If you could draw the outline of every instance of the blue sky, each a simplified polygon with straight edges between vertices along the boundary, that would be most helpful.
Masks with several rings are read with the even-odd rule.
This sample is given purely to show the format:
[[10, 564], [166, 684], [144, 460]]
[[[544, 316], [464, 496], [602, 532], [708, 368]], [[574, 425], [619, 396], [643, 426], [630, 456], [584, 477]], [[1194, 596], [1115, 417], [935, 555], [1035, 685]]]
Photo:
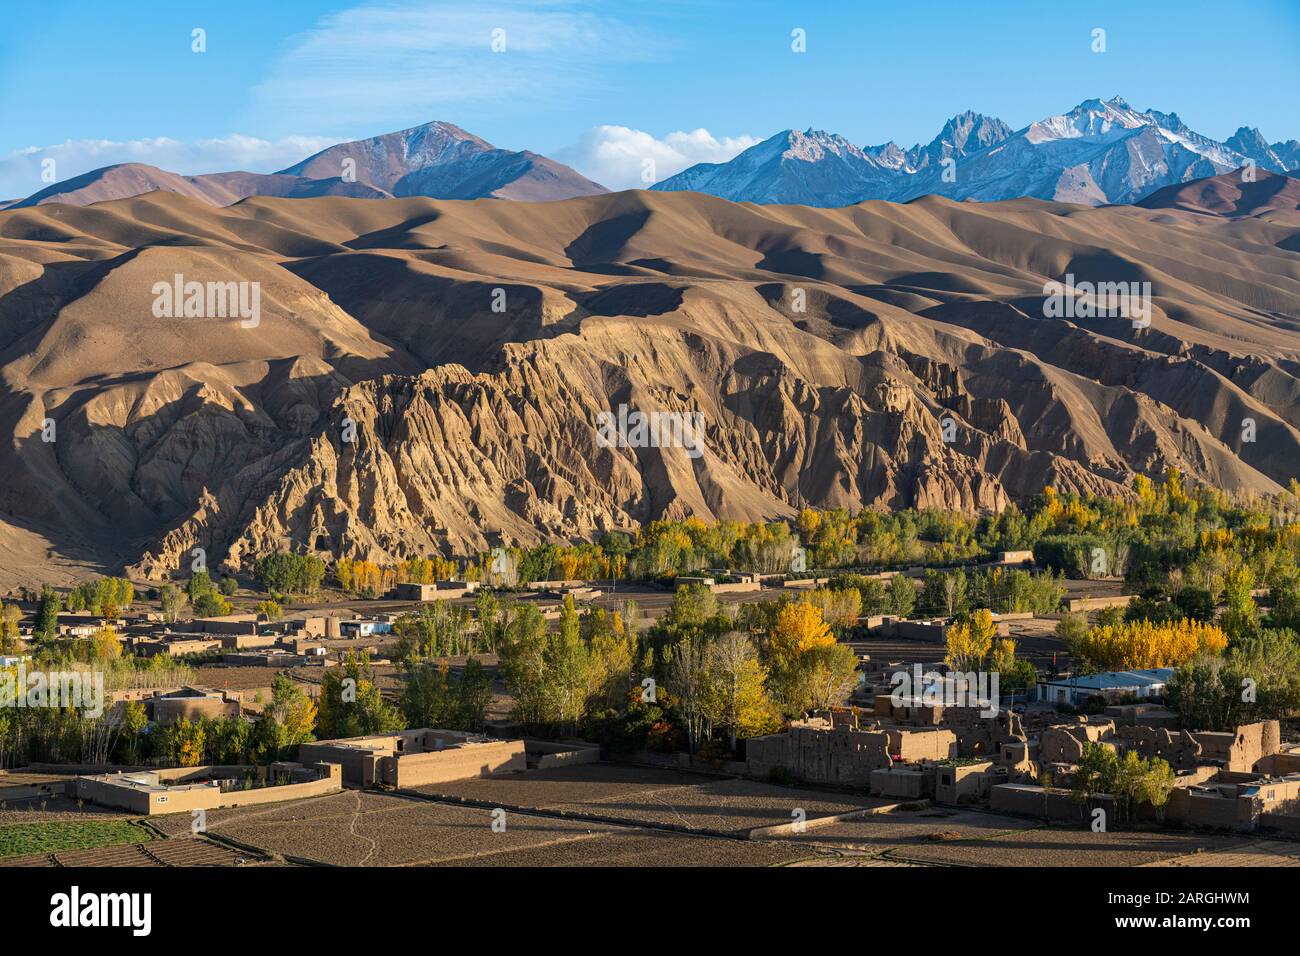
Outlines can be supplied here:
[[[497, 0], [374, 0], [370, 2], [95, 0], [47, 0], [7, 5], [0, 33], [0, 198], [27, 193], [38, 157], [58, 156], [60, 180], [100, 165], [134, 159], [189, 173], [238, 167], [268, 172], [327, 144], [444, 118], [506, 148], [530, 148], [573, 163], [596, 178], [615, 178], [631, 152], [659, 154], [661, 176], [678, 163], [722, 158], [787, 126], [825, 128], [860, 144], [928, 142], [953, 113], [971, 109], [997, 116], [1016, 129], [1094, 96], [1122, 95], [1135, 107], [1177, 112], [1194, 129], [1221, 140], [1241, 125], [1258, 126], [1270, 141], [1300, 137], [1300, 0], [1248, 0], [1228, 6], [1194, 0], [1131, 2], [781, 2]], [[806, 30], [807, 53], [791, 52], [791, 30]], [[207, 52], [191, 52], [192, 29], [206, 30]], [[1106, 30], [1106, 53], [1091, 52], [1093, 28]], [[505, 52], [491, 51], [492, 29], [505, 29]]]

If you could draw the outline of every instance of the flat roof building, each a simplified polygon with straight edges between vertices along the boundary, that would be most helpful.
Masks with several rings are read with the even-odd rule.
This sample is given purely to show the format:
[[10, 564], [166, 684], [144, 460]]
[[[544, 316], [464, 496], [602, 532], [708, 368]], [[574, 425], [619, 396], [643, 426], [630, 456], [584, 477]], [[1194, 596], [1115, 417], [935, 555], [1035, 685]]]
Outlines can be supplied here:
[[1108, 699], [1116, 699], [1129, 694], [1141, 698], [1161, 695], [1174, 672], [1172, 668], [1119, 671], [1111, 671], [1050, 681], [1039, 682], [1036, 686], [1037, 700], [1050, 703], [1063, 703], [1073, 706], [1081, 706], [1089, 697], [1098, 696]]

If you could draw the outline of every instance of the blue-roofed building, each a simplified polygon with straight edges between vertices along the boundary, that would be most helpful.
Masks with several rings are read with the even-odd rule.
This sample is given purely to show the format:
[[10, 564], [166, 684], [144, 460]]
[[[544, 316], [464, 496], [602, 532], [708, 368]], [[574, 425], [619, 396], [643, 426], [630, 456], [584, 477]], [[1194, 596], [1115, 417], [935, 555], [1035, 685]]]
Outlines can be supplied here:
[[1105, 672], [1053, 681], [1039, 682], [1036, 686], [1038, 702], [1063, 703], [1073, 706], [1080, 706], [1090, 697], [1099, 695], [1111, 701], [1130, 695], [1140, 698], [1159, 696], [1164, 693], [1165, 686], [1174, 673], [1172, 667], [1138, 670]]

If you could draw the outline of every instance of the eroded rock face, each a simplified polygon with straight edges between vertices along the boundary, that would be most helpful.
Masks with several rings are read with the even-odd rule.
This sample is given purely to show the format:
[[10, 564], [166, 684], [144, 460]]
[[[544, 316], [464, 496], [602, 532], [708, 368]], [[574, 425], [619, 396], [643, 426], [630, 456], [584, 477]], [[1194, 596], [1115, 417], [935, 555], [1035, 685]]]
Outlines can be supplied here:
[[[745, 207], [698, 195], [626, 193], [546, 204], [258, 199], [220, 210], [180, 196], [159, 195], [75, 209], [57, 206], [0, 213], [0, 343], [4, 345], [0, 424], [14, 451], [0, 465], [0, 544], [29, 548], [0, 573], [37, 582], [52, 556], [156, 579], [189, 567], [194, 549], [234, 571], [284, 546], [383, 561], [509, 543], [582, 538], [663, 517], [772, 519], [803, 506], [930, 507], [976, 513], [1030, 497], [1046, 486], [1109, 493], [1172, 465], [1228, 491], [1272, 492], [1300, 469], [1300, 263], [1293, 224], [1266, 218], [1228, 223], [1191, 211], [1087, 210], [1030, 201], [972, 206], [933, 199], [832, 210]], [[1137, 275], [1153, 284], [1152, 326], [1141, 330], [1118, 318], [1048, 318], [1042, 285], [1066, 273]], [[151, 285], [174, 274], [261, 283], [261, 321], [157, 318], [151, 308]], [[602, 443], [601, 418], [622, 409], [669, 416], [678, 432], [631, 447]], [[1243, 419], [1255, 421], [1256, 442], [1243, 441]]]

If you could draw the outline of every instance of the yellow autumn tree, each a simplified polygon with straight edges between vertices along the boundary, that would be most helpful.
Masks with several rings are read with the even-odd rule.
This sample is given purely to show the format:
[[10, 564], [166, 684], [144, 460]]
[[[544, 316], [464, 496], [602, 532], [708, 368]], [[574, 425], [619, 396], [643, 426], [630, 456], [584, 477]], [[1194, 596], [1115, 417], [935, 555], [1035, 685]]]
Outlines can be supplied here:
[[990, 611], [985, 608], [959, 617], [945, 631], [946, 654], [945, 661], [952, 669], [963, 671], [975, 670], [981, 667], [992, 650], [997, 630]]
[[1145, 620], [1095, 627], [1072, 637], [1069, 648], [1072, 655], [1100, 670], [1120, 670], [1176, 667], [1201, 654], [1220, 654], [1227, 648], [1228, 640], [1223, 630], [1215, 625], [1186, 619], [1175, 622], [1157, 623]]
[[90, 651], [93, 660], [102, 661], [112, 660], [121, 656], [122, 648], [115, 628], [110, 625], [104, 625], [93, 634], [90, 639]]
[[826, 588], [817, 588], [804, 596], [801, 600], [819, 608], [822, 612], [823, 619], [830, 628], [839, 631], [854, 626], [861, 615], [861, 593], [855, 588], [833, 590]]
[[785, 662], [793, 662], [809, 651], [833, 645], [837, 642], [824, 619], [822, 609], [812, 604], [800, 602], [785, 606], [781, 609], [771, 636], [771, 648], [773, 656]]

